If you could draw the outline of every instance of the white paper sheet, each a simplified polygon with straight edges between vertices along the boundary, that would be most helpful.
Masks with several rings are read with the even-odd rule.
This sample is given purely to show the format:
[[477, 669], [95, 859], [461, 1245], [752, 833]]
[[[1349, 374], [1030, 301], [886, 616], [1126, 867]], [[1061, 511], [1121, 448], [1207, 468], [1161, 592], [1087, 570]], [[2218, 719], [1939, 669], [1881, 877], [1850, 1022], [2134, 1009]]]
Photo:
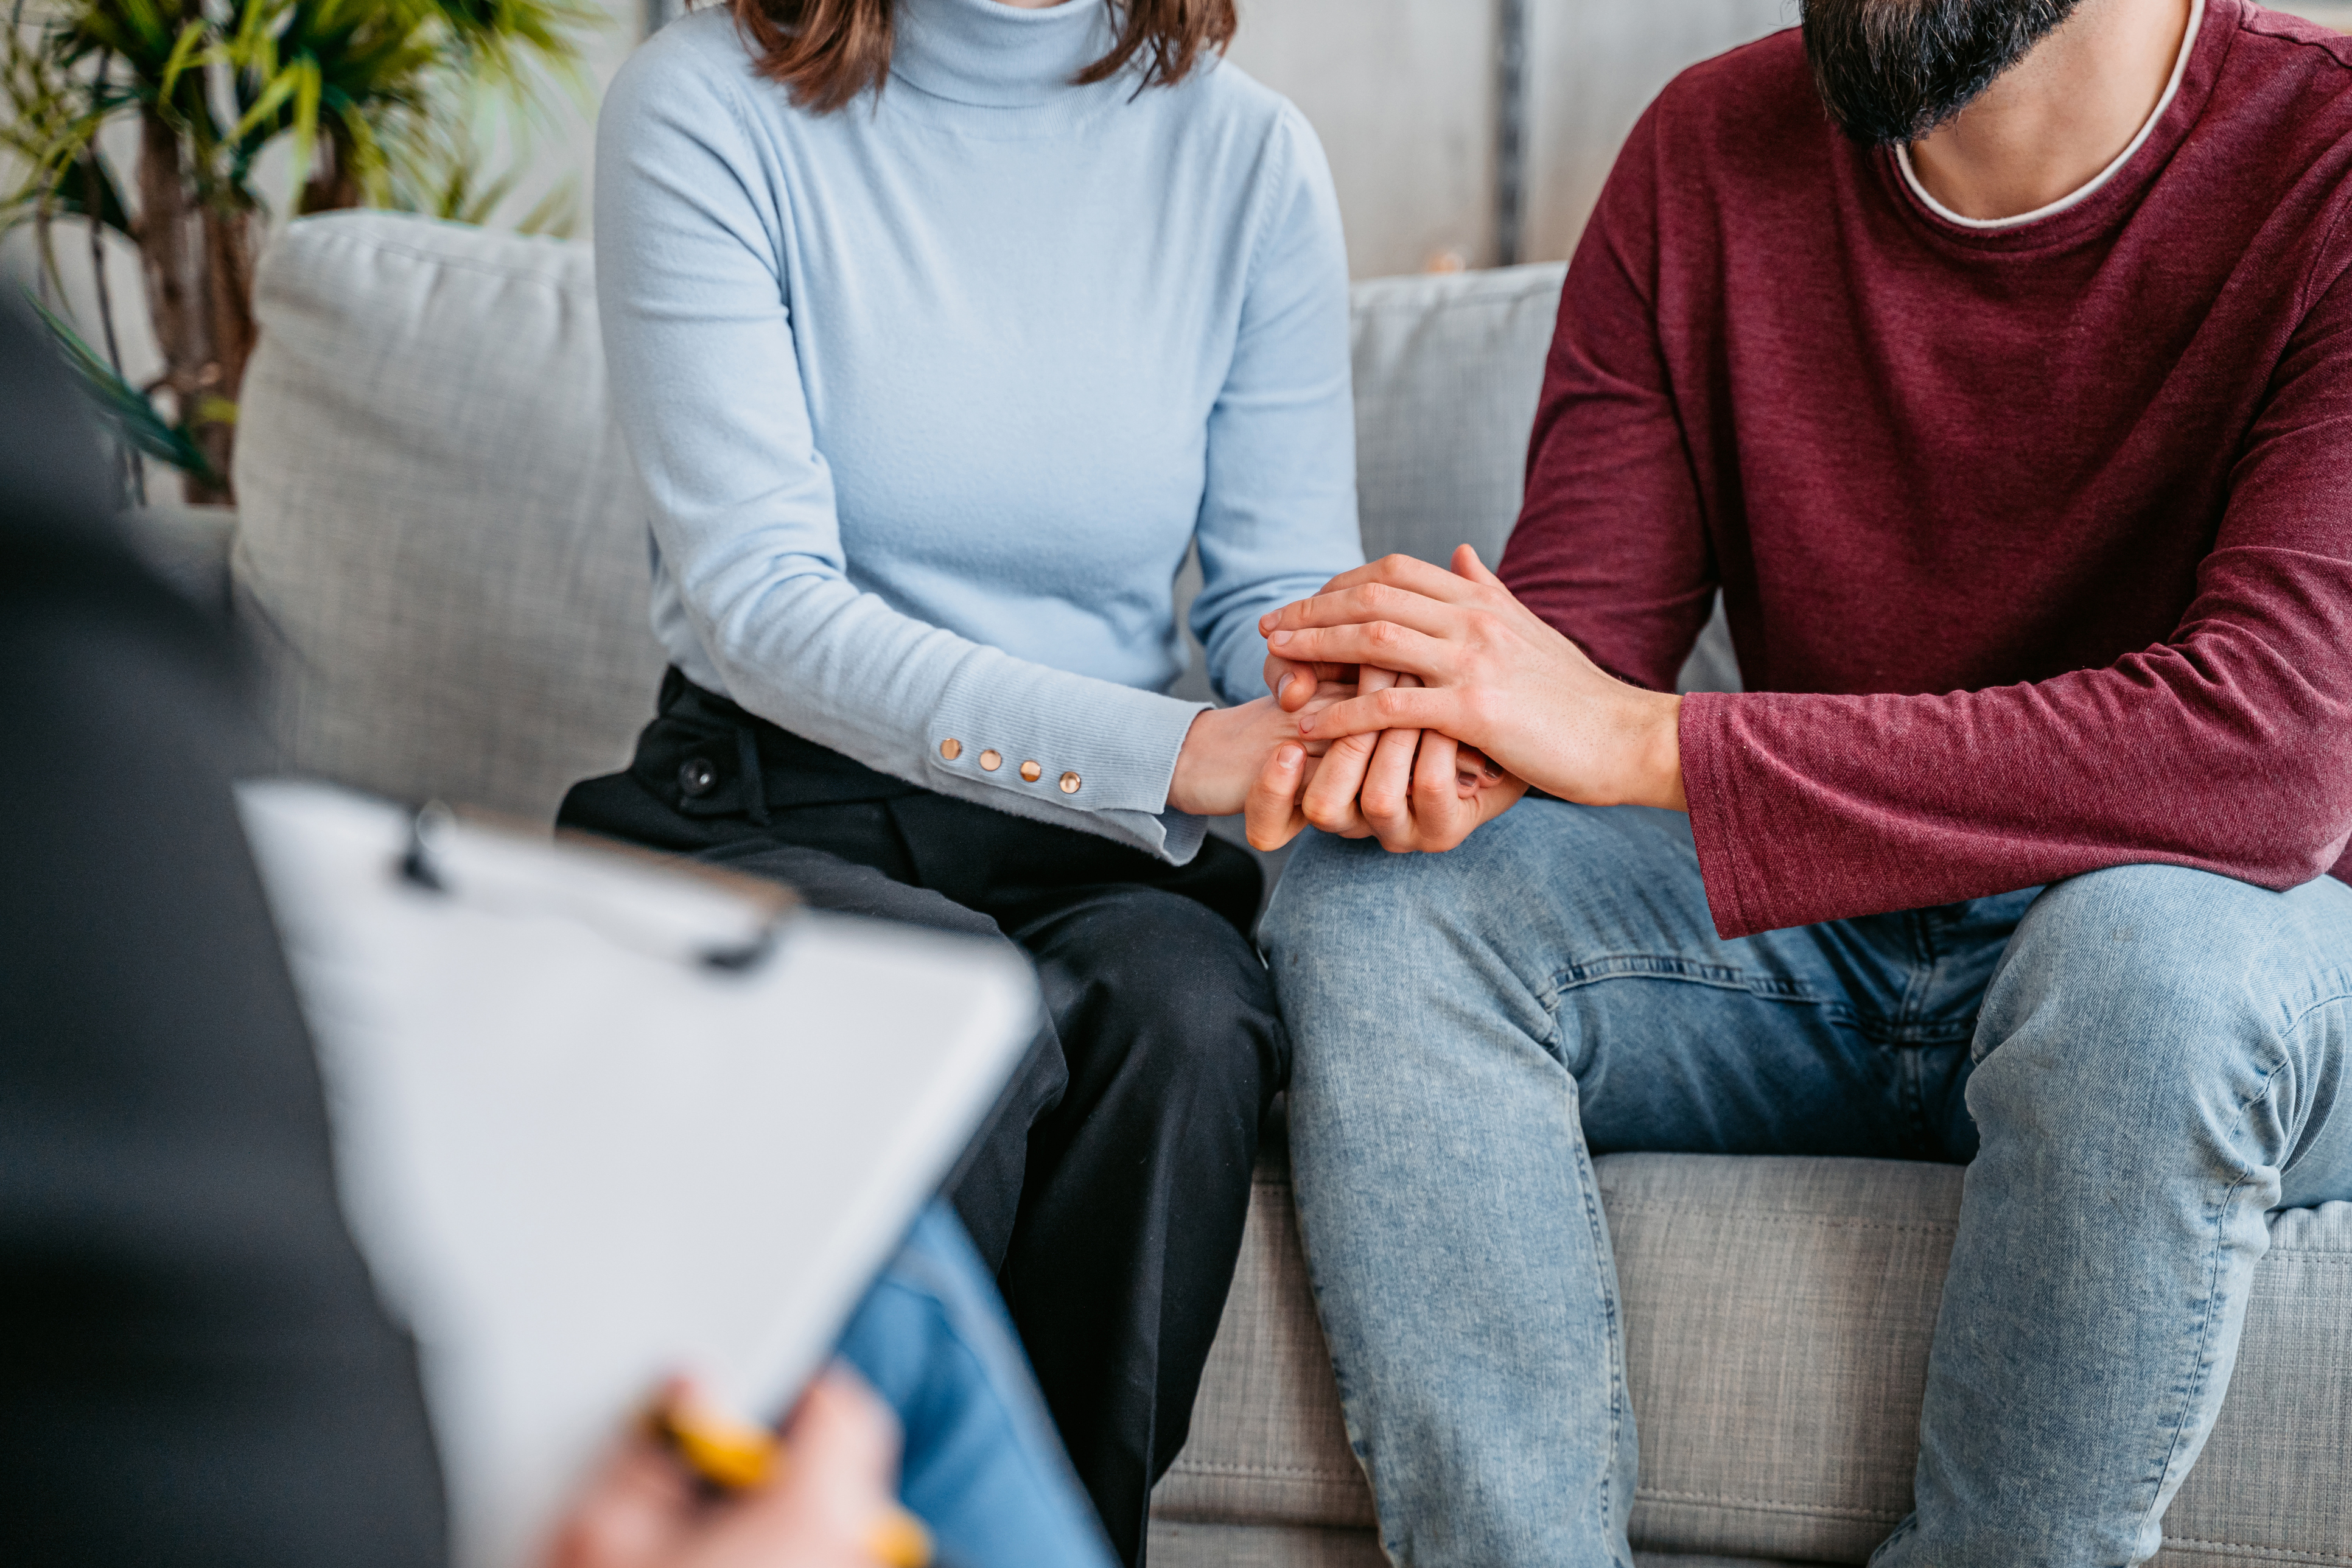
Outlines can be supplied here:
[[345, 1208], [388, 1303], [417, 1336], [465, 1568], [515, 1568], [532, 1560], [556, 1511], [625, 1415], [667, 1372], [691, 1371], [748, 1416], [780, 1415], [819, 1364], [856, 1301], [997, 1097], [1034, 1025], [1036, 994], [1026, 965], [992, 944], [809, 913], [792, 916], [772, 958], [745, 974], [719, 973], [692, 961], [698, 948], [741, 943], [764, 923], [760, 907], [721, 889], [631, 861], [460, 826], [436, 839], [446, 892], [422, 889], [395, 875], [411, 818], [399, 809], [319, 784], [247, 784], [241, 804], [321, 1055]]

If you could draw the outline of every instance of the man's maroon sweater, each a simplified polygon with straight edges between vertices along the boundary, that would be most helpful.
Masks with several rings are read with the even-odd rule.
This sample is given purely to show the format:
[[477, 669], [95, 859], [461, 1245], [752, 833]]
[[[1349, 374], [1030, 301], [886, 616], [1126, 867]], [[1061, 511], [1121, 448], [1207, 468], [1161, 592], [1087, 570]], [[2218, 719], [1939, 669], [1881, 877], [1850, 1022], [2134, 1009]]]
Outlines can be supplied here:
[[2352, 864], [2352, 41], [2239, 0], [2210, 0], [2175, 96], [2133, 158], [2081, 204], [2011, 230], [1967, 229], [1922, 204], [1892, 154], [1856, 148], [1827, 121], [1793, 30], [1694, 68], [1670, 86], [1632, 132], [1570, 268], [1532, 438], [1527, 501], [1501, 574], [1525, 601], [1623, 679], [1667, 689], [1721, 587], [1748, 693], [1688, 698], [1679, 729], [1685, 777], [1710, 908], [1724, 935], [1990, 895], [2124, 863], [2187, 865], [2279, 889]]

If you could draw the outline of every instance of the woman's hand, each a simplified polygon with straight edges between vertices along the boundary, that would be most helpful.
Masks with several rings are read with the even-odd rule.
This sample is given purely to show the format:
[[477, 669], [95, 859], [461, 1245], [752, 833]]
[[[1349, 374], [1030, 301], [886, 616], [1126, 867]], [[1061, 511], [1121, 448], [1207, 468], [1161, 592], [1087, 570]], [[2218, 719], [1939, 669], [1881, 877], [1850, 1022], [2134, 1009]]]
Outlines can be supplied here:
[[[1453, 848], [1480, 825], [1514, 805], [1527, 788], [1475, 751], [1437, 732], [1409, 728], [1353, 734], [1333, 742], [1319, 761], [1308, 759], [1302, 747], [1280, 749], [1269, 762], [1248, 807], [1248, 837], [1258, 848], [1274, 849], [1308, 825], [1342, 837], [1375, 837], [1391, 852], [1434, 852]], [[1360, 694], [1420, 685], [1417, 678], [1366, 666]]]
[[1269, 654], [1262, 671], [1270, 693], [1285, 710], [1295, 713], [1304, 708], [1324, 686], [1334, 684], [1353, 686], [1360, 683], [1357, 667], [1333, 664], [1301, 664]]
[[[1203, 711], [1196, 717], [1181, 749], [1168, 799], [1169, 806], [1198, 816], [1228, 816], [1244, 812], [1268, 759], [1280, 745], [1303, 746], [1305, 752], [1318, 755], [1327, 748], [1324, 742], [1300, 741], [1297, 718], [1270, 697], [1224, 709]], [[1297, 711], [1302, 714], [1316, 714], [1355, 693], [1354, 687], [1325, 682]]]
[[[875, 1545], [894, 1509], [899, 1436], [896, 1417], [860, 1380], [838, 1368], [823, 1375], [805, 1395], [783, 1435], [789, 1459], [766, 1486], [714, 1502], [704, 1496], [677, 1460], [643, 1434], [633, 1434], [582, 1493], [557, 1529], [544, 1568], [877, 1568]], [[687, 1390], [673, 1386], [665, 1398], [687, 1397]]]

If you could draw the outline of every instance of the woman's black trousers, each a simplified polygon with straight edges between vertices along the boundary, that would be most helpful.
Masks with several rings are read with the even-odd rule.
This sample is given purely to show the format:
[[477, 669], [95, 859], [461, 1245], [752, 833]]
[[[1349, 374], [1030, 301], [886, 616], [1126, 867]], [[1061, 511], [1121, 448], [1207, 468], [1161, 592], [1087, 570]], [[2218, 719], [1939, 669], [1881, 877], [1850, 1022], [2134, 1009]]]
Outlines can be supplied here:
[[812, 907], [1011, 940], [1026, 951], [1039, 973], [1049, 1016], [995, 1119], [967, 1156], [950, 1196], [999, 1281], [1074, 1463], [1124, 1562], [1142, 1561], [1150, 1490], [1177, 1455], [1236, 1262], [1263, 1113], [1287, 1079], [1288, 1052], [1266, 973], [1247, 936], [1262, 885], [1255, 861], [1214, 837], [1182, 868], [1090, 834], [1025, 820], [892, 779], [756, 718], [671, 671], [628, 771], [580, 784], [564, 800], [559, 825], [789, 882]]

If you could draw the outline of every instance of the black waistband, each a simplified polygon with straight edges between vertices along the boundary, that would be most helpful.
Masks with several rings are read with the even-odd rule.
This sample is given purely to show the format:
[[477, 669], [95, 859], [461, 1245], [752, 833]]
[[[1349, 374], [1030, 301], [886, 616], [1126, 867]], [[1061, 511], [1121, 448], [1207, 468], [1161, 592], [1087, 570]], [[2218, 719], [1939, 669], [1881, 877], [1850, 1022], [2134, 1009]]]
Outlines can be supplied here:
[[[677, 804], [690, 815], [762, 808], [887, 800], [926, 793], [920, 786], [871, 769], [843, 753], [790, 731], [690, 681], [674, 666], [666, 674], [659, 698], [659, 717], [644, 733], [631, 771], [661, 794], [681, 795]], [[681, 789], [682, 775], [700, 787]]]

